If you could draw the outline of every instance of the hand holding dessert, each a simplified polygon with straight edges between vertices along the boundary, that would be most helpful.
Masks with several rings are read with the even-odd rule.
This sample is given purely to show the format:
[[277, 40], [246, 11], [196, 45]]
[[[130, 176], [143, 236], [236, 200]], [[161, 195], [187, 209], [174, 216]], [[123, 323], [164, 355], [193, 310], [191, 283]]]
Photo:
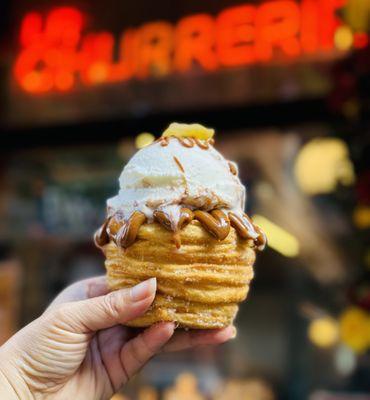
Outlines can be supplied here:
[[0, 400], [56, 399], [93, 400], [107, 400], [157, 353], [181, 350], [204, 344], [218, 344], [228, 340], [235, 336], [235, 329], [231, 326], [221, 330], [211, 331], [174, 332], [174, 323], [168, 322], [156, 324], [143, 331], [138, 332], [123, 326], [131, 319], [139, 317], [151, 306], [156, 292], [156, 279], [149, 279], [130, 289], [122, 289], [109, 293], [105, 276], [78, 282], [67, 288], [57, 297], [44, 314], [21, 330], [0, 348]]
[[143, 327], [162, 321], [171, 321], [184, 328], [208, 329], [225, 327], [231, 324], [238, 310], [238, 303], [245, 299], [252, 277], [256, 250], [263, 250], [267, 238], [244, 212], [246, 196], [244, 187], [239, 180], [237, 165], [228, 161], [214, 148], [213, 131], [198, 124], [187, 125], [173, 123], [157, 141], [136, 153], [124, 168], [119, 180], [120, 188], [118, 195], [108, 200], [107, 219], [95, 235], [95, 242], [102, 249], [106, 256], [107, 277], [110, 288], [114, 290], [131, 286], [151, 277], [156, 277], [158, 284], [157, 293], [152, 307], [141, 317], [129, 322], [130, 326]]

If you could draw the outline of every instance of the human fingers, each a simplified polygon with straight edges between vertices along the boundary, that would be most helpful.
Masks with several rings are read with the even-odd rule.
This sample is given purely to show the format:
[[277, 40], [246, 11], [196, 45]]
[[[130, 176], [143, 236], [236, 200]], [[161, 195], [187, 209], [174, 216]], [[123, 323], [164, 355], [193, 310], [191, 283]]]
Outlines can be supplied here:
[[199, 330], [179, 331], [174, 334], [170, 341], [166, 344], [162, 350], [164, 352], [171, 352], [184, 350], [192, 348], [203, 345], [214, 345], [221, 344], [236, 337], [236, 328], [231, 325], [225, 328], [213, 330]]
[[124, 324], [130, 320], [140, 316], [146, 311], [154, 300], [156, 289], [156, 279], [152, 278], [142, 282], [130, 289], [122, 289], [111, 292], [105, 295], [80, 301], [64, 303], [48, 313], [48, 318], [56, 319], [63, 324], [64, 328], [77, 333], [91, 333], [99, 330], [108, 328], [118, 324]]
[[122, 369], [121, 381], [116, 381], [120, 385], [114, 389], [117, 389], [128, 380], [136, 373], [156, 354], [161, 351], [162, 347], [169, 341], [173, 334], [175, 329], [175, 324], [172, 322], [164, 322], [153, 325], [125, 344], [122, 348], [120, 354]]

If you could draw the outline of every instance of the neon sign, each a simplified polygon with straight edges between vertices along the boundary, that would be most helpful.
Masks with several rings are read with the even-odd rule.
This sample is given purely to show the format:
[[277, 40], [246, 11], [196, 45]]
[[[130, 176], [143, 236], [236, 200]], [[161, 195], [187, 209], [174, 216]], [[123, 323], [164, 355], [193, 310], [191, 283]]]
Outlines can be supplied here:
[[[336, 11], [344, 5], [345, 0], [275, 0], [264, 2], [258, 5], [244, 4], [226, 8], [215, 17], [205, 13], [185, 16], [175, 24], [164, 21], [148, 22], [137, 28], [126, 29], [118, 38], [109, 32], [84, 32], [85, 18], [81, 11], [73, 7], [61, 7], [53, 9], [45, 16], [37, 12], [29, 12], [22, 20], [20, 32], [20, 50], [13, 67], [13, 74], [20, 87], [27, 92], [39, 94], [55, 91], [70, 91], [75, 87], [127, 81], [134, 78], [143, 79], [153, 76], [163, 76], [173, 73], [186, 73], [196, 65], [207, 72], [223, 68], [238, 67], [285, 58], [292, 59], [305, 55], [331, 51], [336, 47], [335, 34], [344, 24], [336, 15]], [[367, 45], [367, 39], [362, 38], [362, 45]]]

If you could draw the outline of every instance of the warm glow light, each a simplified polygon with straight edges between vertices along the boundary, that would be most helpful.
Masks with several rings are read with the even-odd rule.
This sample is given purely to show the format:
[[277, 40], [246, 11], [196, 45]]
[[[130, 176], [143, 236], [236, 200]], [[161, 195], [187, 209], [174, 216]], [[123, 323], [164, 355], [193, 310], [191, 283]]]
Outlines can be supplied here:
[[154, 135], [150, 133], [142, 133], [138, 135], [137, 136], [135, 140], [135, 144], [138, 149], [140, 149], [147, 146], [151, 144], [155, 139]]
[[96, 62], [90, 66], [87, 72], [90, 82], [95, 83], [100, 83], [106, 81], [108, 74], [108, 64], [107, 64], [103, 62]]
[[367, 33], [363, 32], [358, 32], [354, 33], [354, 47], [358, 49], [361, 49], [366, 47], [369, 43], [369, 38]]
[[341, 338], [345, 344], [353, 350], [358, 353], [362, 353], [370, 348], [370, 314], [363, 310], [359, 308], [355, 307], [350, 307], [344, 311], [340, 318], [340, 330]]
[[297, 157], [294, 168], [294, 172], [298, 183], [303, 192], [312, 195], [323, 193], [329, 193], [333, 191], [339, 183], [345, 186], [353, 185], [355, 179], [354, 170], [352, 163], [349, 158], [349, 152], [345, 142], [336, 138], [316, 138], [309, 142], [302, 148]]
[[175, 68], [178, 70], [183, 72], [189, 70], [195, 62], [200, 65], [206, 70], [213, 70], [217, 68], [217, 60], [216, 55], [213, 50], [214, 40], [214, 29], [215, 31], [214, 21], [212, 17], [206, 14], [200, 14], [181, 19], [178, 24], [175, 36], [176, 40], [175, 45], [177, 49], [174, 60]]
[[312, 343], [319, 347], [326, 348], [331, 347], [338, 342], [339, 335], [339, 331], [338, 324], [336, 320], [330, 317], [321, 317], [314, 320], [310, 322], [308, 329], [308, 337]]
[[258, 58], [265, 61], [270, 60], [273, 56], [273, 52], [274, 48], [280, 48], [283, 53], [291, 58], [300, 54], [300, 45], [297, 35], [299, 31], [300, 21], [300, 12], [298, 4], [291, 1], [275, 1], [265, 3], [260, 6], [256, 18], [256, 29], [261, 39], [256, 44], [256, 53]]
[[353, 219], [356, 226], [361, 229], [365, 229], [370, 227], [370, 207], [368, 206], [357, 206], [354, 211], [353, 215]]
[[254, 215], [253, 218], [254, 222], [266, 233], [268, 246], [272, 248], [276, 251], [287, 257], [294, 257], [298, 256], [299, 252], [299, 243], [297, 239], [291, 234], [284, 229], [274, 223], [266, 218], [260, 215]]
[[164, 22], [157, 22], [143, 25], [139, 32], [140, 43], [138, 45], [138, 55], [137, 76], [140, 78], [144, 78], [153, 75], [159, 76], [169, 74], [171, 67], [171, 54], [173, 46], [173, 28], [171, 24]]
[[116, 82], [123, 82], [129, 79], [143, 79], [153, 76], [163, 76], [173, 73], [184, 73], [196, 67], [206, 71], [212, 71], [224, 67], [245, 66], [255, 63], [296, 58], [301, 55], [332, 51], [335, 45], [343, 51], [353, 47], [363, 47], [367, 45], [368, 37], [364, 30], [353, 35], [339, 18], [337, 12], [347, 0], [266, 0], [260, 3], [232, 6], [225, 9], [215, 16], [205, 13], [185, 16], [174, 24], [166, 21], [148, 22], [136, 28], [128, 28], [117, 37], [110, 32], [84, 32], [84, 14], [75, 7], [56, 7], [46, 15], [36, 12], [27, 13], [21, 23], [19, 40], [21, 48], [13, 66], [14, 77], [22, 89], [31, 93], [45, 93], [53, 90], [70, 91], [80, 82], [84, 85], [94, 85]]
[[227, 66], [233, 66], [248, 65], [256, 60], [254, 45], [256, 38], [255, 28], [253, 24], [257, 10], [256, 6], [248, 5], [241, 5], [226, 9], [225, 11], [221, 12], [217, 20], [217, 54], [222, 65]]
[[354, 41], [353, 34], [351, 30], [348, 26], [340, 26], [336, 31], [334, 37], [334, 41], [335, 45], [339, 50], [344, 51], [345, 51], [349, 50], [352, 46]]

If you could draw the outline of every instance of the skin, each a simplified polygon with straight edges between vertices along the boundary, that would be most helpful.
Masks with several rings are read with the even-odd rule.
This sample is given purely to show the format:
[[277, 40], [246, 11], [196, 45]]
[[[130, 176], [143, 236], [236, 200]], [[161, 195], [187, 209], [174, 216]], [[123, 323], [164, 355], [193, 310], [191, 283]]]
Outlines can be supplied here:
[[200, 331], [175, 331], [175, 325], [169, 322], [156, 324], [140, 332], [123, 326], [130, 320], [142, 315], [150, 306], [154, 300], [156, 288], [156, 279], [150, 279], [130, 289], [122, 289], [109, 294], [105, 277], [96, 277], [73, 284], [60, 293], [43, 315], [22, 329], [0, 348], [0, 396], [1, 400], [69, 399], [78, 400], [109, 399], [116, 392], [155, 355], [161, 352], [169, 352], [187, 349], [202, 345], [219, 344], [225, 342], [234, 337], [236, 332], [233, 325], [221, 330]]

